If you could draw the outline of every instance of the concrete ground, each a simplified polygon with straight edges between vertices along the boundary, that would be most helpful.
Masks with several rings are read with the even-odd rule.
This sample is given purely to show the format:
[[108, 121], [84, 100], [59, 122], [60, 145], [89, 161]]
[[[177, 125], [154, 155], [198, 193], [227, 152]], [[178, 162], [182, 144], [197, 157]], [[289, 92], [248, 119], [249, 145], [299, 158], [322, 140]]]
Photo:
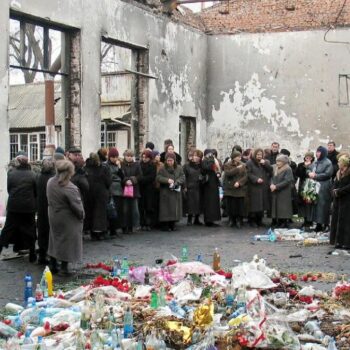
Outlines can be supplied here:
[[[239, 230], [227, 227], [227, 221], [222, 221], [221, 226], [213, 228], [193, 226], [187, 227], [184, 222], [178, 224], [178, 230], [174, 232], [153, 231], [149, 232], [139, 232], [113, 239], [101, 241], [91, 241], [88, 237], [84, 237], [84, 256], [83, 265], [88, 263], [106, 262], [116, 256], [120, 258], [127, 256], [130, 260], [138, 263], [152, 265], [156, 259], [164, 257], [167, 252], [177, 256], [181, 255], [181, 249], [184, 244], [188, 245], [190, 259], [196, 259], [197, 255], [201, 253], [204, 263], [212, 264], [212, 256], [215, 246], [219, 248], [222, 264], [225, 268], [237, 264], [236, 260], [245, 261], [250, 261], [255, 254], [266, 259], [269, 267], [276, 267], [283, 272], [332, 272], [340, 275], [345, 274], [350, 276], [350, 256], [341, 255], [335, 256], [326, 254], [332, 249], [329, 245], [325, 245], [306, 247], [298, 247], [295, 242], [257, 242], [252, 240], [255, 234], [264, 234], [266, 229], [255, 229], [245, 226]], [[8, 302], [23, 303], [23, 279], [26, 272], [33, 274], [33, 284], [38, 283], [44, 267], [34, 264], [29, 264], [28, 257], [11, 260], [0, 261], [0, 309]], [[88, 277], [85, 269], [79, 269], [80, 273], [75, 277], [70, 279], [54, 276], [54, 281], [60, 285]], [[330, 291], [335, 283], [312, 282], [315, 287]], [[11, 248], [4, 250], [2, 254], [11, 253]]]

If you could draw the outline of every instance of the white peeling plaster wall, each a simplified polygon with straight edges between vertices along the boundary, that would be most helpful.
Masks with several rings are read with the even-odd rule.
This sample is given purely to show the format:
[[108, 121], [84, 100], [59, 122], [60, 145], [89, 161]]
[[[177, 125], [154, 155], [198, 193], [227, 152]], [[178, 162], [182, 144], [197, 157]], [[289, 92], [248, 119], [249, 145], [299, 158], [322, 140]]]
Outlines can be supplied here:
[[[245, 147], [268, 147], [273, 140], [280, 142], [282, 148], [290, 149], [294, 157], [301, 158], [303, 153], [309, 149], [313, 150], [320, 144], [325, 145], [329, 139], [335, 140], [340, 149], [350, 149], [349, 135], [350, 131], [349, 116], [350, 108], [338, 107], [338, 74], [350, 74], [349, 44], [326, 43], [323, 38], [324, 31], [304, 32], [230, 35], [214, 36], [208, 39], [209, 50], [208, 59], [208, 109], [210, 124], [208, 131], [208, 139], [211, 147], [217, 147], [222, 157], [229, 154], [233, 145], [237, 143]], [[346, 41], [350, 39], [350, 29], [339, 29], [329, 33], [328, 40]]]

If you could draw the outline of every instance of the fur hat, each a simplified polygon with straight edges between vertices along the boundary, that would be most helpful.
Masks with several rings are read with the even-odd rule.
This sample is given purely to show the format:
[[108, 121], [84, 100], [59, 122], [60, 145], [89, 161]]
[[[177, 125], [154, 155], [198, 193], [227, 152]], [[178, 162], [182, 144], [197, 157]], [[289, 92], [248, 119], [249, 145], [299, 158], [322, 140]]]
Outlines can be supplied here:
[[231, 159], [233, 159], [239, 156], [241, 157], [241, 152], [240, 152], [237, 150], [233, 150], [231, 154]]
[[117, 148], [113, 147], [111, 147], [108, 152], [108, 158], [115, 157], [119, 157], [119, 150], [118, 152]]
[[281, 154], [286, 155], [289, 157], [290, 155], [290, 151], [286, 149], [281, 149], [280, 152]]
[[276, 161], [277, 162], [282, 162], [283, 164], [287, 164], [289, 163], [289, 159], [287, 155], [285, 155], [281, 154], [277, 156]]
[[350, 160], [349, 156], [350, 155], [344, 154], [340, 156], [338, 160], [338, 164], [339, 163], [344, 166], [348, 167], [350, 164]]
[[304, 160], [306, 157], [309, 157], [313, 159], [314, 159], [314, 153], [311, 151], [307, 151], [304, 156]]

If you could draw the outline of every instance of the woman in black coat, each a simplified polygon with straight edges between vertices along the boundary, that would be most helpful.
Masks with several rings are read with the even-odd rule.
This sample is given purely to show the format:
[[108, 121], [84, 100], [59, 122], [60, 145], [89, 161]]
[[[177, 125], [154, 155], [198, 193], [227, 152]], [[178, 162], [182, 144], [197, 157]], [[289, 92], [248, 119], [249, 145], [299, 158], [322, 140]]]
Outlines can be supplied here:
[[42, 265], [48, 265], [47, 253], [49, 242], [49, 236], [50, 228], [48, 214], [47, 186], [49, 179], [55, 175], [55, 167], [54, 162], [50, 159], [44, 159], [42, 163], [42, 167], [41, 172], [37, 179], [36, 185], [37, 197], [37, 210], [38, 208], [37, 217], [38, 239], [39, 252], [39, 256], [38, 263]]
[[201, 161], [203, 157], [203, 153], [199, 150], [194, 150], [191, 158], [187, 164], [183, 168], [186, 180], [185, 183], [185, 195], [187, 211], [187, 224], [188, 226], [192, 225], [192, 220], [194, 216], [194, 225], [202, 225], [199, 219], [201, 212], [201, 185], [203, 176], [202, 175]]
[[122, 170], [124, 174], [124, 178], [122, 183], [123, 187], [123, 211], [122, 224], [123, 234], [132, 233], [134, 227], [139, 225], [139, 219], [138, 200], [140, 196], [139, 187], [139, 182], [141, 175], [141, 171], [140, 164], [134, 160], [134, 153], [131, 149], [124, 151], [124, 160], [122, 163]]
[[140, 194], [139, 203], [140, 221], [141, 229], [146, 231], [150, 231], [152, 226], [156, 223], [154, 203], [155, 191], [155, 183], [157, 174], [157, 170], [156, 166], [153, 162], [153, 156], [152, 151], [146, 149], [142, 152], [140, 165], [141, 169], [141, 175], [139, 179], [139, 186]]
[[350, 158], [348, 154], [340, 156], [338, 160], [339, 169], [337, 172], [333, 189], [333, 208], [331, 224], [330, 243], [335, 245], [335, 248], [341, 248], [350, 250], [350, 175]]
[[107, 206], [109, 198], [109, 189], [112, 181], [110, 171], [106, 166], [101, 164], [99, 157], [96, 153], [91, 153], [86, 162], [86, 170], [89, 184], [91, 203], [90, 214], [91, 212], [91, 240], [98, 240], [102, 238], [107, 230]]
[[10, 244], [14, 244], [13, 251], [16, 252], [23, 250], [29, 249], [29, 262], [35, 262], [37, 257], [35, 252], [36, 230], [35, 218], [36, 206], [36, 177], [28, 162], [28, 158], [25, 152], [20, 151], [15, 160], [15, 167], [8, 172], [7, 185], [8, 195], [7, 212], [5, 224], [0, 236], [0, 254], [3, 246], [7, 247]]
[[204, 221], [207, 226], [218, 226], [213, 222], [221, 220], [220, 204], [219, 187], [219, 178], [221, 175], [221, 171], [219, 163], [210, 149], [206, 149], [204, 152], [204, 158], [202, 161], [202, 173], [203, 177], [202, 198], [202, 208], [204, 216]]

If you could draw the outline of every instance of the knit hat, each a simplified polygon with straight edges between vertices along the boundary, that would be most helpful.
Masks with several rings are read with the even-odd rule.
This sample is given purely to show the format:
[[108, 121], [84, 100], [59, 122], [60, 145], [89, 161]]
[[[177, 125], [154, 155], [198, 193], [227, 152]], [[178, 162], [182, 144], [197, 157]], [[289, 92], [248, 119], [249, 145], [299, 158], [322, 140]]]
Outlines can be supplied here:
[[25, 151], [21, 150], [16, 154], [16, 158], [28, 158], [28, 155]]
[[239, 156], [240, 157], [241, 157], [241, 153], [237, 150], [233, 150], [231, 154], [231, 159], [233, 159]]
[[172, 160], [176, 161], [176, 155], [173, 153], [166, 153], [165, 158], [165, 160], [170, 159], [174, 159]]
[[[60, 153], [64, 155], [64, 153], [65, 153], [63, 148], [59, 146], [59, 148], [58, 146], [55, 150], [55, 153]], [[71, 153], [73, 153], [72, 151]]]
[[118, 157], [119, 155], [119, 153], [117, 149], [118, 148], [112, 147], [109, 150], [108, 154], [108, 158], [114, 157]]
[[339, 163], [344, 166], [348, 167], [350, 164], [350, 160], [349, 156], [350, 155], [344, 154], [340, 156], [338, 160], [338, 164]]
[[313, 159], [314, 159], [314, 153], [311, 151], [307, 151], [304, 156], [304, 160], [306, 157], [309, 157]]
[[160, 152], [156, 150], [153, 150], [152, 153], [153, 158], [154, 158], [160, 154]]
[[276, 161], [277, 162], [281, 162], [285, 164], [288, 164], [289, 163], [289, 159], [288, 156], [281, 154], [277, 156]]
[[317, 152], [320, 152], [321, 154], [319, 158], [321, 160], [325, 158], [327, 156], [328, 152], [326, 148], [322, 146], [320, 146], [317, 148]]
[[142, 155], [145, 155], [147, 159], [148, 158], [153, 159], [153, 155], [152, 151], [148, 150], [150, 149], [145, 149], [142, 153]]
[[53, 156], [53, 160], [55, 161], [64, 160], [65, 158], [64, 154], [63, 154], [59, 152], [55, 152]]

